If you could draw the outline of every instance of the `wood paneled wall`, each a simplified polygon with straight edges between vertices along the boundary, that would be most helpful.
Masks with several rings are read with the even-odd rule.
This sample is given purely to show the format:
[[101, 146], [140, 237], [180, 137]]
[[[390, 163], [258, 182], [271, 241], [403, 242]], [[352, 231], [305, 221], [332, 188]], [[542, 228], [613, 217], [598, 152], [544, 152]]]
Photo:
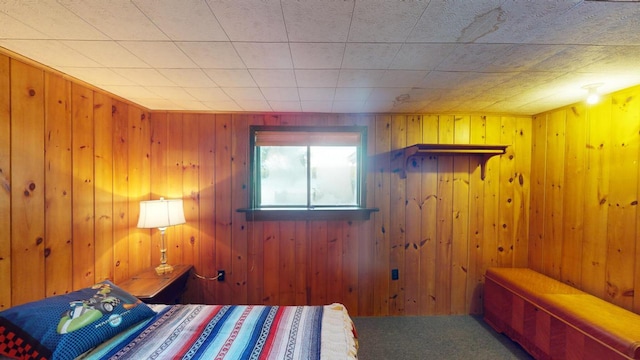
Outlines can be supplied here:
[[[533, 130], [531, 117], [468, 115], [215, 114], [150, 112], [31, 65], [0, 54], [0, 261], [0, 309], [68, 291], [108, 278], [118, 282], [159, 261], [159, 232], [135, 228], [141, 199], [184, 198], [186, 224], [167, 229], [169, 263], [193, 263], [198, 274], [211, 278], [219, 268], [228, 272], [224, 283], [191, 278], [187, 295], [188, 301], [210, 303], [310, 304], [344, 302], [352, 315], [464, 314], [481, 312], [483, 272], [489, 266], [526, 266], [529, 256], [529, 193], [541, 185], [530, 183]], [[360, 125], [368, 127], [367, 206], [380, 208], [369, 221], [307, 221], [247, 222], [237, 210], [248, 205], [248, 128], [254, 124], [285, 125]], [[401, 148], [419, 143], [484, 143], [509, 145], [506, 155], [492, 157], [487, 163], [485, 180], [480, 179], [479, 156], [427, 157], [409, 160], [406, 180], [398, 175], [404, 165]], [[399, 280], [391, 281], [391, 269], [399, 269]], [[538, 242], [534, 242], [532, 258], [536, 258]], [[544, 167], [537, 159], [534, 167]], [[585, 191], [593, 186], [585, 181]]]
[[533, 143], [529, 262], [531, 267], [618, 305], [640, 313], [640, 295], [635, 294], [635, 289], [640, 289], [640, 213], [638, 207], [640, 144], [640, 87], [635, 87], [606, 96], [597, 106], [579, 104], [537, 115], [533, 121]]

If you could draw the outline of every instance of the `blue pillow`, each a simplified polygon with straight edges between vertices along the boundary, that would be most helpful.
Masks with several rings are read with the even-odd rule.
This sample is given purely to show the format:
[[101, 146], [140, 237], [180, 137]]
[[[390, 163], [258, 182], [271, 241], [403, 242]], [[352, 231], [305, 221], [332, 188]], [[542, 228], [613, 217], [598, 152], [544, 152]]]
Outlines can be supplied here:
[[73, 359], [139, 322], [154, 316], [156, 313], [134, 296], [121, 289], [109, 281], [104, 281], [91, 287], [79, 290], [74, 292], [16, 306], [0, 312], [0, 354], [19, 359]]

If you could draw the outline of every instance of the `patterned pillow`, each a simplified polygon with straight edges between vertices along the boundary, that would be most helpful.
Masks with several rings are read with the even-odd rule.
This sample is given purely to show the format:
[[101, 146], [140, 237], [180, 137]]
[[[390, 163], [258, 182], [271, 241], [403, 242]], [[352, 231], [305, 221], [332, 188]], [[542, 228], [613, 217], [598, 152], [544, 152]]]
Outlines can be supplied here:
[[153, 317], [156, 313], [134, 296], [119, 288], [109, 281], [104, 281], [93, 286], [63, 295], [56, 296], [10, 308], [0, 313], [0, 354], [18, 359], [73, 359], [140, 321]]

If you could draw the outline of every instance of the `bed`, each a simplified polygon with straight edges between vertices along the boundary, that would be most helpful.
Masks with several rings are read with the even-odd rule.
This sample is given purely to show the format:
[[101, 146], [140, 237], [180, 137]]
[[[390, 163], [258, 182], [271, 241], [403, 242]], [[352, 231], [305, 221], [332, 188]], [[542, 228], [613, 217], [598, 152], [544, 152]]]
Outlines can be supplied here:
[[214, 305], [147, 305], [106, 280], [90, 288], [10, 308], [0, 313], [0, 358], [21, 359], [315, 359], [357, 359], [357, 338], [353, 324], [345, 307], [340, 304], [317, 306]]

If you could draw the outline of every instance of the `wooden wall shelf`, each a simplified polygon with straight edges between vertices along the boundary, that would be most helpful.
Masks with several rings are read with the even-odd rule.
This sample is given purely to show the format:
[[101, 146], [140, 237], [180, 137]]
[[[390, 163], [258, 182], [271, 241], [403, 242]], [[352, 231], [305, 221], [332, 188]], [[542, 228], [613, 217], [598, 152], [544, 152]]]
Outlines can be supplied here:
[[476, 155], [482, 156], [482, 160], [480, 164], [481, 168], [481, 179], [485, 179], [485, 171], [486, 163], [492, 156], [504, 154], [508, 145], [465, 144], [415, 144], [404, 149], [404, 167], [400, 173], [400, 178], [406, 178], [406, 171], [408, 164], [409, 158], [416, 156], [442, 155], [446, 156], [467, 155], [465, 156]]

